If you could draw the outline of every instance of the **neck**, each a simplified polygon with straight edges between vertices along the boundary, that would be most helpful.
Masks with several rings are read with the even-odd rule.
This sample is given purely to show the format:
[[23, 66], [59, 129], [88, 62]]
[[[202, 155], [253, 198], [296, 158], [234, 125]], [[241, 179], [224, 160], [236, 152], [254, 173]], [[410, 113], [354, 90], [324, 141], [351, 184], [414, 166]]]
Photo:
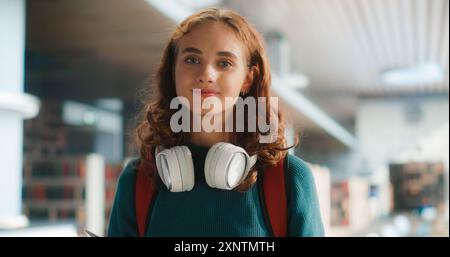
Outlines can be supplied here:
[[[215, 144], [219, 142], [230, 142], [231, 138], [231, 133], [233, 132], [226, 132], [224, 131], [225, 117], [221, 115], [222, 116], [215, 116], [214, 121], [218, 119], [222, 119], [222, 131], [220, 132], [205, 132], [202, 127], [199, 132], [190, 132], [189, 135], [189, 141], [193, 144], [201, 146], [210, 147]], [[191, 120], [191, 124], [193, 124], [194, 120]]]
[[230, 140], [230, 133], [224, 132], [209, 132], [211, 133], [203, 132], [191, 132], [190, 135], [190, 142], [193, 144], [201, 146], [210, 147], [215, 144], [219, 142], [229, 142]]

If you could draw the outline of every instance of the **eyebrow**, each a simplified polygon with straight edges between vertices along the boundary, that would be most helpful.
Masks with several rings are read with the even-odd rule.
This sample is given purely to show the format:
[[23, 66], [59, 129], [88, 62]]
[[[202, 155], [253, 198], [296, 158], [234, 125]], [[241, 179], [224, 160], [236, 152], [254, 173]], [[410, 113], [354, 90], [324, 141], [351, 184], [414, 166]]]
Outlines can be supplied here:
[[[217, 55], [222, 56], [238, 59], [236, 55], [234, 53], [227, 51], [220, 51], [216, 53]], [[180, 53], [191, 53], [202, 54], [202, 51], [196, 48], [191, 47], [187, 47]]]

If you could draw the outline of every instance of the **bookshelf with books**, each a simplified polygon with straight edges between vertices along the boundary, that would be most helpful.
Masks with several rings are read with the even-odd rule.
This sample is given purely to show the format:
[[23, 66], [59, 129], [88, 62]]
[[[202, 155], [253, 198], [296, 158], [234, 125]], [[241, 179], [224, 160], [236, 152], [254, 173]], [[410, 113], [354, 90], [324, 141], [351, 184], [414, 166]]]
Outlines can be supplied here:
[[[65, 124], [62, 117], [62, 102], [43, 99], [39, 115], [35, 118], [24, 122], [24, 150], [22, 199], [23, 197], [23, 212], [31, 221], [50, 222], [65, 220], [75, 221], [81, 229], [86, 221], [86, 158], [88, 153], [92, 152], [92, 142], [95, 132], [92, 128]], [[105, 220], [107, 220], [112, 206], [117, 180], [122, 168], [122, 163], [110, 163], [106, 162], [104, 171], [105, 177]]]
[[390, 178], [393, 188], [393, 205], [394, 211], [398, 211], [419, 210], [426, 206], [438, 207], [445, 200], [444, 195], [445, 182], [444, 181], [444, 164], [441, 162], [411, 162], [409, 163], [394, 163], [390, 164]]
[[[23, 198], [24, 214], [28, 216], [31, 220], [43, 220], [54, 221], [67, 219], [76, 220], [81, 227], [85, 224], [86, 175], [86, 159], [83, 157], [62, 157], [57, 160], [50, 159], [44, 160], [33, 160], [29, 159], [25, 161], [24, 170]], [[113, 202], [117, 180], [122, 168], [121, 164], [114, 165], [105, 164], [105, 219], [108, 219]]]
[[83, 209], [83, 202], [85, 191], [84, 185], [85, 169], [85, 164], [83, 158], [75, 158], [61, 157], [57, 160], [52, 158], [34, 160], [30, 158], [25, 159], [24, 167], [23, 188], [23, 204], [24, 214], [28, 216], [30, 220], [45, 220], [54, 221], [62, 219], [77, 219]]
[[332, 183], [331, 190], [331, 226], [345, 230], [348, 232], [360, 230], [366, 227], [370, 223], [369, 206], [369, 192], [370, 186], [367, 179], [358, 177], [351, 177], [345, 180]]

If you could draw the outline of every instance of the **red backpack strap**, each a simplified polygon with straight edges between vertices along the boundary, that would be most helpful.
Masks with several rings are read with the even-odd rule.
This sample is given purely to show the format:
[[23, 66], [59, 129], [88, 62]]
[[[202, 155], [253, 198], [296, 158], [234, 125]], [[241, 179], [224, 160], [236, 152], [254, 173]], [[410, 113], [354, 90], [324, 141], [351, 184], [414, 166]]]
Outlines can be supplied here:
[[144, 165], [140, 162], [137, 172], [136, 176], [135, 193], [135, 202], [136, 218], [138, 229], [138, 233], [141, 237], [145, 236], [146, 229], [147, 225], [147, 219], [151, 204], [155, 194], [154, 186], [150, 178], [146, 172]]
[[262, 207], [268, 221], [269, 229], [272, 235], [278, 237], [283, 237], [287, 236], [287, 202], [285, 182], [285, 162], [284, 157], [277, 165], [268, 169], [263, 172], [262, 180], [260, 189], [262, 192], [263, 201], [262, 202], [263, 206]]

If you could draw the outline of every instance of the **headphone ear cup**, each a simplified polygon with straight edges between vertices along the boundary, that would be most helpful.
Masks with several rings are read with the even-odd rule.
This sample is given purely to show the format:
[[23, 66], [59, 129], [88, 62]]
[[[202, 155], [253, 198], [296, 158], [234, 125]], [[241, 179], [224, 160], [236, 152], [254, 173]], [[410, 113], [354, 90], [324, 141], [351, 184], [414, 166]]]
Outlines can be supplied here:
[[206, 157], [204, 171], [205, 175], [205, 179], [209, 187], [215, 188], [216, 187], [215, 178], [215, 173], [217, 162], [217, 153], [216, 155], [217, 150], [221, 147], [222, 143], [215, 143], [209, 150]]
[[177, 146], [173, 148], [173, 149], [176, 155], [178, 164], [180, 172], [181, 190], [180, 192], [193, 190], [192, 189], [195, 183], [195, 177], [193, 165], [192, 156], [190, 151], [188, 147], [184, 146]]
[[165, 182], [164, 177], [162, 165], [160, 156], [159, 155], [160, 151], [161, 153], [161, 149], [159, 147], [155, 147], [154, 154], [155, 155], [154, 158], [157, 170], [158, 173], [163, 183], [167, 186]]
[[228, 144], [224, 146], [224, 154], [222, 154], [222, 162], [225, 169], [219, 169], [215, 172], [222, 173], [218, 176], [216, 176], [217, 180], [216, 180], [221, 186], [224, 189], [230, 190], [234, 188], [239, 185], [246, 175], [246, 164], [248, 161], [248, 156], [246, 152], [243, 148], [228, 143]]
[[249, 157], [245, 150], [232, 144], [222, 142], [214, 145], [208, 153], [205, 168], [205, 177], [209, 186], [214, 188], [218, 188], [226, 190], [231, 190], [241, 183], [241, 182], [245, 177], [248, 172], [247, 170], [249, 159]]
[[156, 166], [157, 164], [158, 173], [162, 181], [168, 189], [168, 190], [172, 191], [174, 186], [174, 179], [173, 175], [173, 171], [176, 167], [173, 167], [173, 158], [172, 154], [171, 149], [165, 149], [156, 154], [155, 158]]
[[[193, 165], [191, 156], [190, 152], [188, 148], [184, 146], [176, 146], [169, 149], [166, 149], [156, 154], [156, 161], [158, 172], [163, 182], [166, 186], [171, 192], [179, 192], [188, 191], [192, 189], [194, 184], [194, 178]], [[188, 155], [191, 158], [187, 158]]]

